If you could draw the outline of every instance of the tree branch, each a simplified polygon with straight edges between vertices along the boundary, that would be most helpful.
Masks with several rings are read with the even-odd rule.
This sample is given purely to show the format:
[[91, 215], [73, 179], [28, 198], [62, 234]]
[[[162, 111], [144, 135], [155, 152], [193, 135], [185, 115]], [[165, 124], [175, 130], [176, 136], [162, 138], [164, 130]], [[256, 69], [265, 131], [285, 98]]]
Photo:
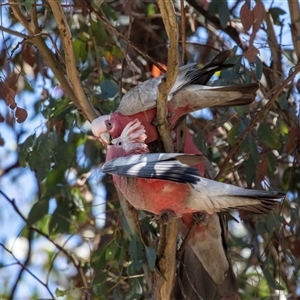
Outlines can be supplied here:
[[76, 65], [76, 61], [73, 46], [73, 42], [71, 33], [64, 13], [58, 1], [48, 1], [51, 8], [59, 30], [64, 49], [65, 54], [66, 68], [67, 73], [71, 86], [75, 93], [77, 100], [79, 108], [83, 111], [89, 121], [91, 121], [97, 117], [96, 111], [94, 109], [87, 99], [82, 87], [78, 72]]
[[157, 102], [157, 114], [158, 130], [161, 137], [164, 146], [165, 152], [173, 152], [172, 139], [169, 129], [167, 117], [168, 112], [167, 109], [167, 104], [169, 92], [175, 81], [178, 74], [179, 63], [178, 62], [178, 26], [172, 2], [168, 1], [161, 0], [157, 0], [157, 2], [161, 12], [163, 20], [169, 40], [169, 43], [167, 69], [166, 75], [163, 79], [158, 89]]
[[299, 23], [300, 17], [300, 8], [299, 1], [292, 0], [288, 0], [290, 13], [291, 15], [291, 31], [294, 47], [298, 61], [299, 63], [300, 59], [300, 38], [299, 40], [300, 32], [300, 21]]
[[273, 86], [278, 86], [280, 83], [282, 73], [281, 52], [282, 52], [280, 47], [278, 43], [277, 42], [277, 38], [274, 29], [273, 23], [271, 19], [271, 14], [266, 12], [265, 16], [265, 20], [267, 25], [267, 31], [268, 41], [270, 46], [270, 50], [272, 55], [272, 68], [273, 70], [272, 75]]
[[[157, 97], [157, 114], [158, 130], [164, 146], [165, 152], [173, 152], [173, 147], [172, 138], [169, 130], [169, 126], [167, 118], [168, 111], [167, 108], [167, 104], [169, 92], [175, 81], [178, 74], [179, 63], [178, 62], [178, 26], [172, 1], [157, 0], [157, 4], [158, 4], [169, 40], [168, 58], [166, 75], [159, 86]], [[168, 239], [160, 239], [158, 248], [163, 249], [162, 254], [159, 258], [158, 265], [160, 271], [164, 277], [163, 279], [160, 274], [155, 274], [155, 283], [156, 287], [154, 293], [154, 298], [163, 300], [171, 298], [175, 278], [176, 266], [176, 250], [178, 231], [178, 226], [179, 222], [177, 218], [171, 218], [170, 222], [165, 226], [160, 226], [161, 237], [162, 236], [168, 237]]]

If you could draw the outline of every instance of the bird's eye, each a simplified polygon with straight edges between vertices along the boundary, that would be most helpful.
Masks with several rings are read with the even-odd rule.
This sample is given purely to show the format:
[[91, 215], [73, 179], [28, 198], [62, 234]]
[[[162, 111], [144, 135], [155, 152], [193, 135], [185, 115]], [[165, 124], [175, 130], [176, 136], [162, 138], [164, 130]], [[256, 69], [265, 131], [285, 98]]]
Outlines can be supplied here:
[[112, 129], [112, 124], [110, 120], [106, 120], [105, 123], [108, 130]]
[[118, 142], [118, 146], [122, 146], [122, 142]]

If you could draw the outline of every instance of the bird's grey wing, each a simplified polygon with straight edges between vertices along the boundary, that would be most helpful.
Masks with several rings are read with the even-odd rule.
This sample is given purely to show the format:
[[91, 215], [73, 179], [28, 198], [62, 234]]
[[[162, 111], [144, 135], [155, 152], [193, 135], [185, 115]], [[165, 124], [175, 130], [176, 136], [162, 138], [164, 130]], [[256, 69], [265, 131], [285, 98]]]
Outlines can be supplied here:
[[187, 156], [189, 155], [171, 154], [163, 155], [155, 153], [150, 154], [134, 155], [113, 159], [105, 163], [102, 167], [102, 172], [113, 174], [120, 176], [145, 178], [154, 179], [160, 179], [184, 183], [196, 184], [200, 180], [199, 171], [195, 168], [183, 163], [176, 159], [179, 156]]
[[285, 195], [283, 193], [275, 191], [255, 190], [241, 188], [230, 184], [227, 184], [204, 178], [201, 178], [194, 187], [193, 196], [189, 200], [188, 206], [195, 211], [202, 210], [219, 212], [234, 209], [241, 209], [260, 214], [261, 213], [267, 213], [275, 207], [282, 200]]

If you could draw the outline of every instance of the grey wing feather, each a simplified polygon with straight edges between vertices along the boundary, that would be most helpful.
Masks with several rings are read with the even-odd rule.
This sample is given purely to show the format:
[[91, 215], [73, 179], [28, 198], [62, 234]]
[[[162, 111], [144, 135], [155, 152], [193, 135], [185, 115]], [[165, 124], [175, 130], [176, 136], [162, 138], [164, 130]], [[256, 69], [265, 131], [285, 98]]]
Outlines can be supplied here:
[[[124, 115], [130, 115], [156, 107], [157, 93], [158, 87], [164, 75], [155, 78], [149, 79], [144, 82], [139, 84], [127, 92], [123, 97], [121, 101], [117, 110]], [[191, 82], [191, 76], [186, 76], [188, 72], [196, 66], [196, 62], [191, 64], [188, 64], [181, 67], [179, 69], [178, 75], [174, 84], [171, 89], [170, 94], [171, 95], [183, 87]]]
[[223, 211], [233, 209], [241, 209], [249, 211], [255, 213], [259, 214], [268, 212], [282, 200], [285, 195], [284, 193], [275, 191], [255, 190], [246, 189], [234, 186], [235, 185], [221, 183], [216, 181], [204, 178], [201, 179], [194, 187], [200, 195], [207, 195], [210, 201], [212, 207], [218, 211]]
[[154, 154], [133, 155], [126, 157], [118, 158], [110, 160], [102, 166], [102, 172], [107, 173], [114, 174], [119, 176], [134, 177], [168, 180], [183, 183], [195, 184], [200, 180], [199, 173], [197, 169], [189, 166], [180, 162], [180, 161], [175, 158], [182, 155], [166, 154], [160, 154], [152, 153]]

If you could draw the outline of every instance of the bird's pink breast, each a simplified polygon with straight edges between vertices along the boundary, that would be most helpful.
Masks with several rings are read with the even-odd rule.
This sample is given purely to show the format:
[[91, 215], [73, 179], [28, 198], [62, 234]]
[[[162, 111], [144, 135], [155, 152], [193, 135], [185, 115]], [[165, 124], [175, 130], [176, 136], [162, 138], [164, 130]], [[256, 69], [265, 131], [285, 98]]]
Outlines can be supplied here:
[[148, 211], [158, 215], [166, 211], [173, 211], [178, 217], [185, 213], [191, 212], [191, 209], [186, 208], [185, 201], [189, 198], [191, 191], [190, 185], [163, 180], [155, 179], [129, 178], [114, 176], [114, 180], [116, 185], [121, 191], [125, 197], [135, 208]]

